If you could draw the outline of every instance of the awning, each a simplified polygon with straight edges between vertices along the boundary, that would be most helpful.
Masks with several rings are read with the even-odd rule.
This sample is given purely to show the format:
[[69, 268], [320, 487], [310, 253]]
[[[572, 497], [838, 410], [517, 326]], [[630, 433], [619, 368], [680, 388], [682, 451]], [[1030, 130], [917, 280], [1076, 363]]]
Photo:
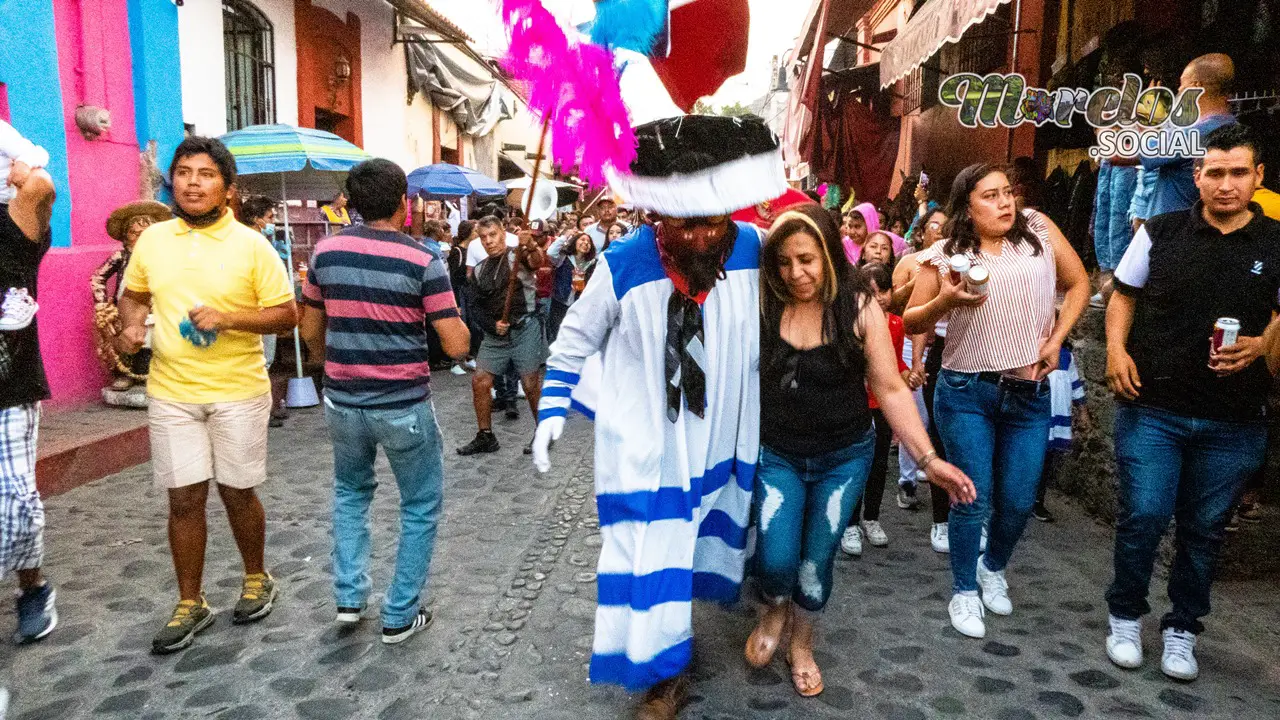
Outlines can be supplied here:
[[[533, 161], [525, 157], [525, 153], [507, 152], [500, 151], [498, 155], [499, 169], [499, 180], [504, 181], [522, 178], [526, 179], [533, 175], [534, 167]], [[552, 176], [550, 163], [544, 162], [540, 171], [540, 177], [547, 178]]]
[[[473, 41], [462, 29], [434, 10], [423, 0], [385, 0], [401, 15], [420, 25], [440, 41], [465, 43]], [[417, 36], [423, 33], [412, 27], [394, 28], [394, 37], [400, 37], [404, 34]]]
[[823, 48], [830, 39], [843, 36], [850, 37], [854, 35], [857, 22], [877, 4], [877, 0], [813, 0], [807, 13], [806, 19], [791, 55], [792, 62], [796, 62], [810, 54], [814, 44], [820, 9], [824, 3], [829, 5], [826, 21], [825, 37], [818, 44], [819, 49]]
[[880, 60], [880, 84], [882, 88], [906, 76], [923, 64], [947, 43], [958, 41], [969, 28], [981, 22], [1009, 0], [928, 0], [900, 32], [882, 50]]

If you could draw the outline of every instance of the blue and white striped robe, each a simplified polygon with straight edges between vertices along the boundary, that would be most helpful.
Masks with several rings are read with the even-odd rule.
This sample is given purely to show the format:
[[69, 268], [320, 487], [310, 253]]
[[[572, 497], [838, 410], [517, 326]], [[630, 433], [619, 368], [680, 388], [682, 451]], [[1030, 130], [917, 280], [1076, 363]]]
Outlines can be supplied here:
[[603, 542], [598, 567], [598, 605], [589, 680], [643, 690], [682, 672], [692, 657], [692, 599], [735, 602], [743, 576], [748, 522], [759, 443], [759, 233], [752, 225], [738, 224], [739, 233], [723, 279], [716, 284], [703, 305], [706, 356], [707, 404], [704, 420], [683, 409], [675, 424], [667, 420], [664, 364], [668, 301], [674, 286], [662, 268], [653, 228], [641, 227], [605, 251], [584, 293], [570, 308], [551, 351], [539, 413], [540, 419], [566, 414], [571, 406], [595, 420], [595, 487]]

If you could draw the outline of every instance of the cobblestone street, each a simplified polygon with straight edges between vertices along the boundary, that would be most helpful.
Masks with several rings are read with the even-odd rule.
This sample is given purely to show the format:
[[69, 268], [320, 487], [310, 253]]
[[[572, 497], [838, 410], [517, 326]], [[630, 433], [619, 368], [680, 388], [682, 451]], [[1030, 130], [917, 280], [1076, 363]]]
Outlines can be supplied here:
[[[270, 478], [262, 494], [268, 515], [268, 563], [282, 589], [275, 612], [259, 625], [233, 626], [230, 619], [242, 572], [221, 507], [212, 500], [205, 588], [219, 619], [188, 651], [160, 658], [148, 654], [151, 637], [167, 617], [177, 596], [166, 543], [164, 497], [152, 487], [147, 464], [49, 499], [46, 569], [58, 590], [60, 625], [44, 643], [18, 649], [7, 642], [16, 622], [9, 606], [0, 617], [0, 677], [14, 694], [10, 719], [95, 717], [256, 719], [265, 718], [527, 718], [579, 720], [627, 718], [633, 699], [615, 688], [590, 687], [585, 681], [594, 612], [594, 570], [599, 544], [592, 493], [590, 425], [576, 416], [553, 453], [554, 471], [540, 478], [520, 450], [533, 431], [526, 405], [519, 422], [495, 421], [502, 449], [495, 455], [461, 459], [453, 451], [475, 433], [467, 379], [440, 373], [432, 380], [446, 447], [446, 503], [428, 590], [436, 620], [431, 630], [401, 646], [381, 645], [376, 610], [355, 630], [336, 629], [329, 570], [331, 453], [320, 410], [297, 411], [284, 429], [271, 431]], [[1158, 616], [1167, 608], [1162, 577], [1154, 581], [1144, 669], [1128, 673], [1110, 665], [1102, 648], [1107, 610], [1101, 596], [1110, 577], [1110, 533], [1060, 497], [1050, 496], [1059, 520], [1054, 525], [1032, 524], [1009, 572], [1015, 613], [1007, 618], [989, 616], [987, 640], [966, 640], [950, 629], [945, 610], [951, 580], [945, 556], [930, 551], [927, 510], [899, 511], [889, 492], [882, 515], [891, 545], [837, 563], [835, 592], [819, 627], [818, 648], [827, 690], [815, 700], [797, 697], [780, 656], [769, 670], [748, 671], [741, 652], [754, 618], [753, 604], [698, 608], [694, 699], [680, 717], [713, 720], [740, 718], [1221, 718], [1265, 720], [1280, 717], [1280, 602], [1274, 582], [1222, 583], [1199, 647], [1201, 680], [1177, 685], [1159, 672]], [[374, 588], [378, 594], [389, 580], [397, 524], [395, 487], [384, 461], [374, 516]], [[0, 591], [12, 593], [15, 580], [6, 577]]]

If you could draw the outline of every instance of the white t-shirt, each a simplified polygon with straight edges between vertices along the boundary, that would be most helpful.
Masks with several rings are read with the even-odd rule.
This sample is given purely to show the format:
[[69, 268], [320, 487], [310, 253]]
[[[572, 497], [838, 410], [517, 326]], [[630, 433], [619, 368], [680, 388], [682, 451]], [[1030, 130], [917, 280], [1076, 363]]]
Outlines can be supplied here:
[[[466, 267], [473, 268], [482, 262], [488, 257], [488, 253], [484, 249], [483, 242], [477, 237], [472, 241], [468, 247], [466, 263]], [[519, 246], [519, 238], [514, 234], [510, 233], [506, 233], [505, 238], [507, 248], [513, 248]]]

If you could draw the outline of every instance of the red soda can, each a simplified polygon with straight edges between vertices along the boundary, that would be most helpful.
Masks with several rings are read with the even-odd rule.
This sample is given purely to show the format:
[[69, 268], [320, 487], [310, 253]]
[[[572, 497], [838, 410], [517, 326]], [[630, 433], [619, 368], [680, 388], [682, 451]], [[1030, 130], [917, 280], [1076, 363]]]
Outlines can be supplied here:
[[1237, 343], [1240, 327], [1239, 319], [1223, 317], [1218, 319], [1215, 323], [1212, 339], [1212, 351], [1216, 353], [1222, 348], [1231, 346]]

